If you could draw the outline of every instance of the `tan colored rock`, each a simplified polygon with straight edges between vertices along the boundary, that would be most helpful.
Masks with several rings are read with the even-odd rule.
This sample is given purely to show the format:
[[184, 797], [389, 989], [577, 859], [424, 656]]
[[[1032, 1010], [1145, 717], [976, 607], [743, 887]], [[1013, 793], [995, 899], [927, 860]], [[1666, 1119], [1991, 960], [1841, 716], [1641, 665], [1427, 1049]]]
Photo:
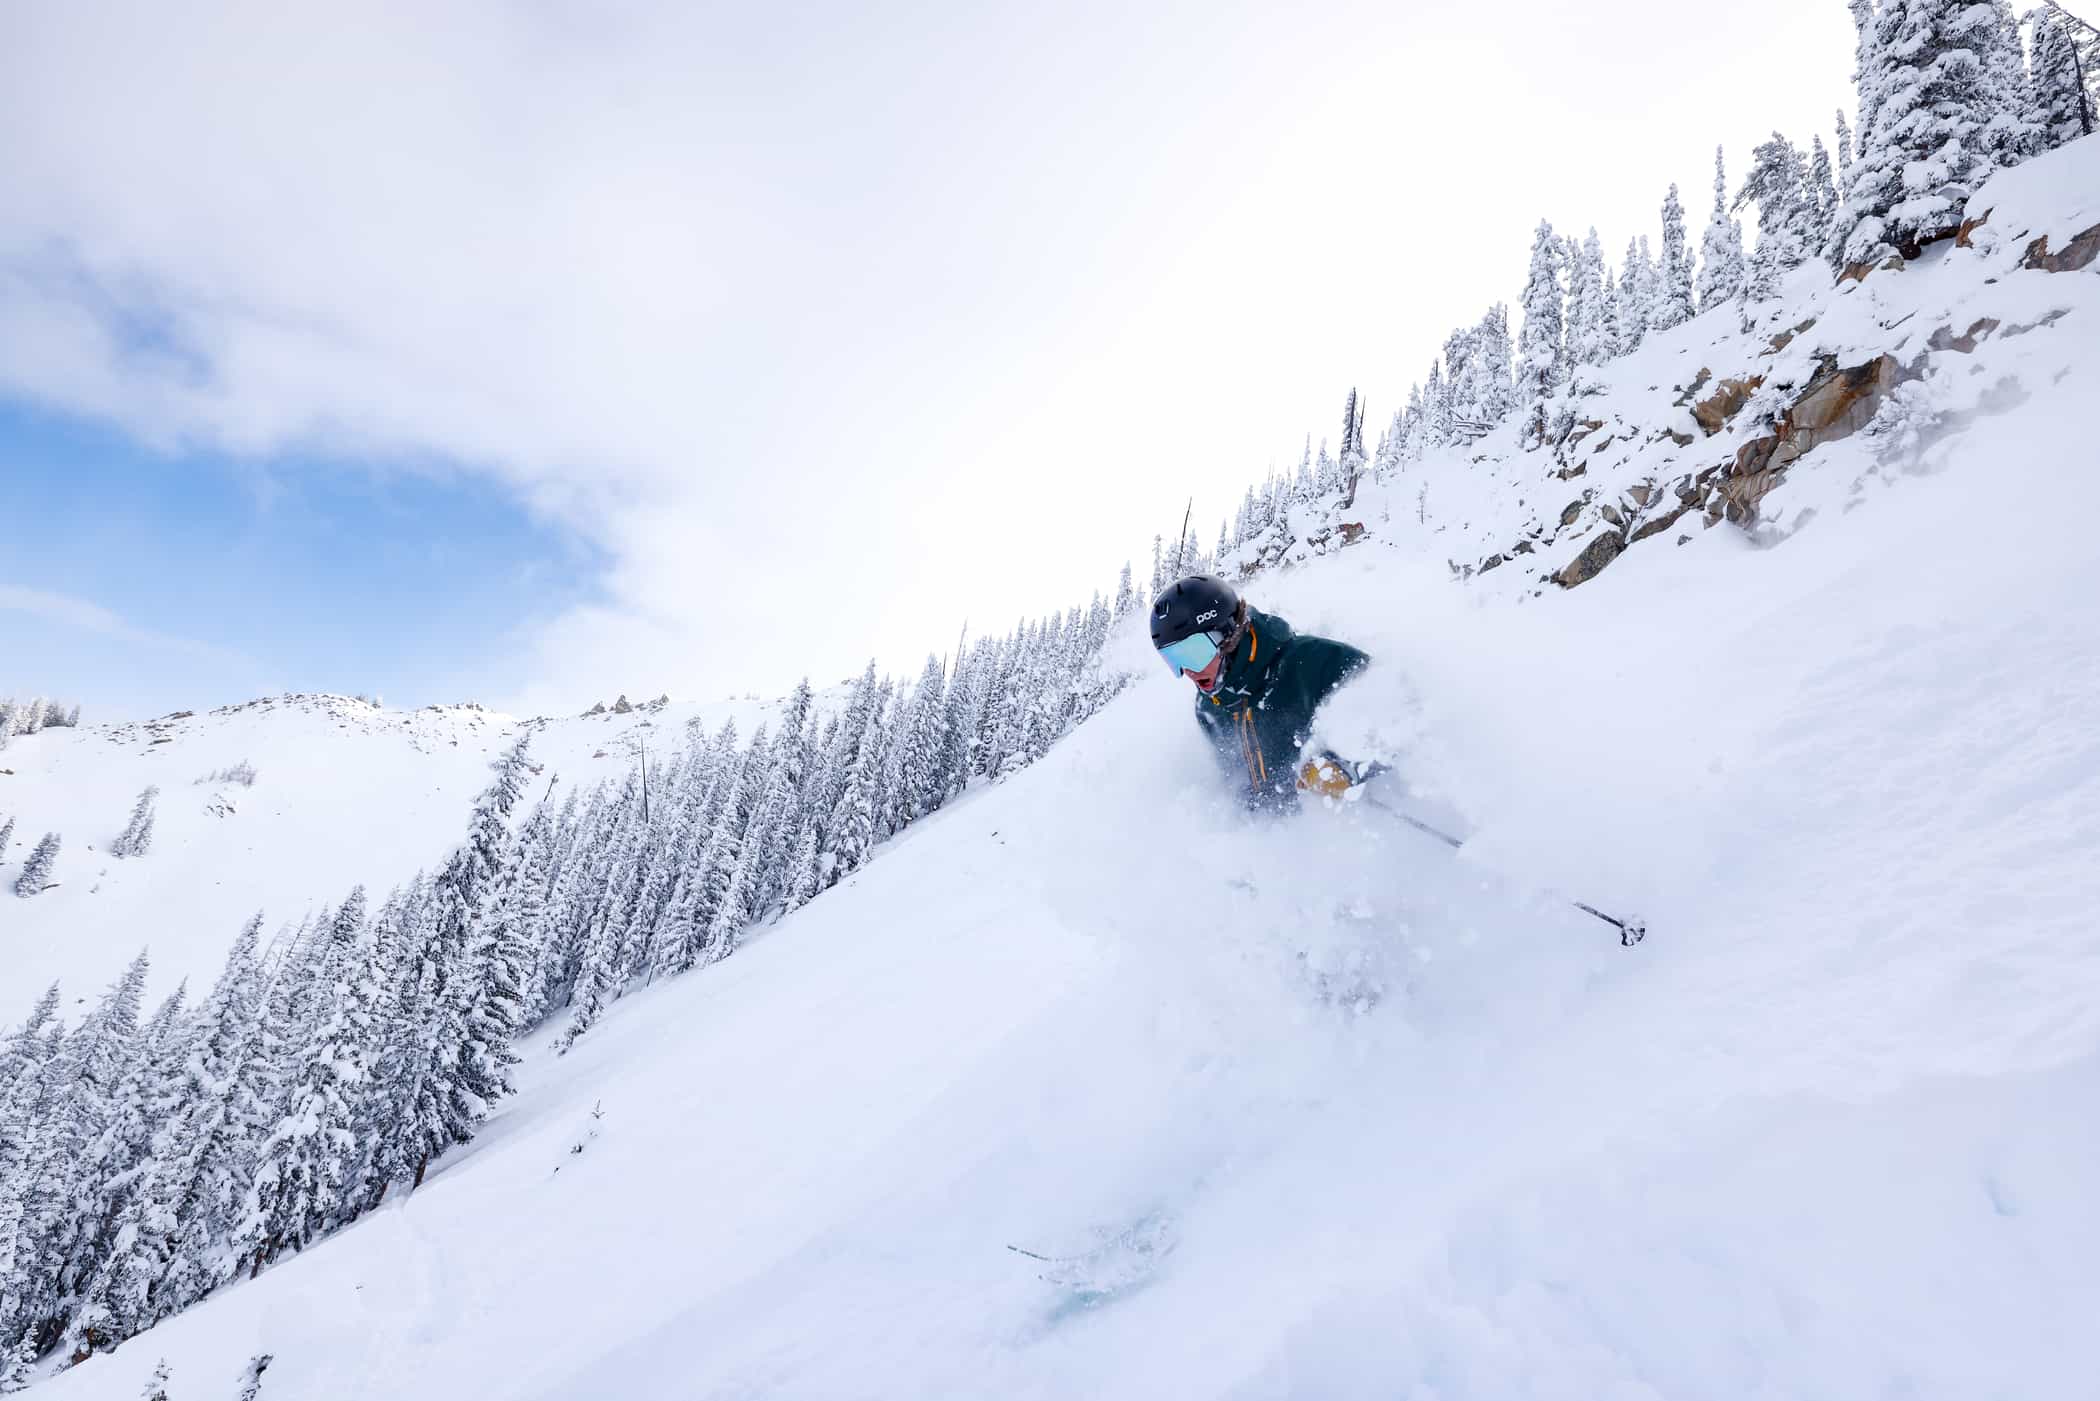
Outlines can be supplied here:
[[1763, 383], [1763, 375], [1743, 379], [1722, 380], [1714, 393], [1691, 407], [1691, 414], [1708, 436], [1718, 433]]
[[2048, 249], [2049, 239], [2044, 235], [2030, 243], [2022, 260], [2021, 267], [2050, 272], [2072, 272], [2081, 270], [2093, 263], [2096, 257], [2100, 257], [2100, 224], [2075, 235], [2061, 251], [2053, 254]]
[[1966, 219], [1959, 227], [1956, 234], [1956, 246], [1963, 248], [1972, 248], [1971, 236], [1976, 229], [1988, 223], [1992, 211], [1987, 210], [1984, 214], [1972, 219]]
[[1845, 369], [1831, 367], [1821, 370], [1787, 412], [1778, 435], [1797, 444], [1796, 457], [1823, 443], [1844, 438], [1864, 427], [1878, 409], [1881, 399], [1899, 382], [1903, 370], [1892, 356], [1884, 355], [1862, 366]]

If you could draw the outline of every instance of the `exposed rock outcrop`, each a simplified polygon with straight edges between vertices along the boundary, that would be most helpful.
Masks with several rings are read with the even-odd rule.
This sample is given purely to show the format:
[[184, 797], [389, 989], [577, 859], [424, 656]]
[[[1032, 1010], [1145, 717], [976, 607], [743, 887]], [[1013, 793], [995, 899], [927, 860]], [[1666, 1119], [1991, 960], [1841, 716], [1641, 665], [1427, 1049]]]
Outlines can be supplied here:
[[1709, 437], [1718, 433], [1734, 416], [1763, 383], [1763, 376], [1722, 380], [1713, 394], [1693, 405], [1690, 410], [1694, 418]]
[[2100, 253], [2100, 225], [2096, 225], [2074, 236], [2059, 253], [2049, 252], [2049, 239], [2045, 236], [2037, 238], [2030, 243], [2022, 260], [2021, 267], [2050, 272], [2073, 272], [2082, 270], [2091, 264]]

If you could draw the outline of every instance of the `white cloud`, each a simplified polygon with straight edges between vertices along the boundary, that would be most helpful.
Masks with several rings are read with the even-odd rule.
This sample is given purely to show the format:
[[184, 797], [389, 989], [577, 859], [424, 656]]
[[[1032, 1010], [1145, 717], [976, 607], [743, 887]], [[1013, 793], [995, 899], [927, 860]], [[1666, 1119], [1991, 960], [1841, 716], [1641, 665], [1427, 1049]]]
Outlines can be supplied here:
[[618, 670], [638, 689], [737, 690], [852, 669], [870, 645], [904, 665], [969, 615], [985, 627], [1077, 599], [1177, 520], [1191, 486], [1206, 543], [1246, 480], [1330, 426], [1351, 383], [1385, 416], [1454, 325], [1515, 294], [1535, 219], [1599, 225], [1615, 249], [1676, 179], [1700, 228], [1714, 141], [1740, 154], [1775, 124], [1805, 138], [1846, 94], [1850, 25], [1836, 0], [1769, 6], [1743, 34], [1702, 32], [1675, 2], [1623, 3], [1571, 13], [1539, 3], [1421, 16], [1396, 6], [751, 7], [372, 4], [321, 11], [260, 4], [14, 7], [0, 39], [0, 388], [118, 422], [148, 440], [253, 455], [308, 441], [370, 454], [442, 455], [495, 475], [611, 552], [601, 602], [555, 619], [486, 690], [579, 700]]

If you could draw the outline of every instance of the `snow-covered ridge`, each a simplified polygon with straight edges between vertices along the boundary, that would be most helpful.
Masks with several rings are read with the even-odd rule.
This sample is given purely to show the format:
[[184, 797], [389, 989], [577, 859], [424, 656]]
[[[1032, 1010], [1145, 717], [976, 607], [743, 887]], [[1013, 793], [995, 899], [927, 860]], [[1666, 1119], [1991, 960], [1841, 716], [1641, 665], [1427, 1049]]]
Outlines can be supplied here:
[[1245, 578], [1275, 565], [1294, 565], [1370, 537], [1441, 557], [1463, 578], [1499, 571], [1495, 591], [1574, 587], [1594, 577], [1629, 549], [1679, 544], [1726, 521], [1763, 545], [1779, 542], [1823, 512], [1846, 509], [1902, 474], [1937, 471], [1977, 419], [2007, 412], [2092, 358], [2100, 343], [2100, 136], [2079, 139], [1997, 174], [1970, 199], [1959, 234], [1836, 280], [1820, 261], [1797, 267], [1749, 317], [1733, 301], [1647, 338], [1638, 349], [1600, 366], [1582, 367], [1551, 409], [1569, 424], [1564, 436], [1540, 444], [1522, 415], [1512, 415], [1473, 442], [1431, 449], [1407, 462], [1387, 456], [1361, 479], [1354, 498], [1292, 503], [1278, 522], [1224, 555], [1223, 566]]
[[[13, 821], [12, 840], [0, 855], [0, 1022], [16, 1023], [49, 981], [63, 979], [69, 1013], [91, 1004], [143, 947], [152, 957], [148, 995], [156, 997], [187, 977], [193, 990], [212, 977], [241, 926], [260, 909], [273, 929], [338, 901], [356, 884], [382, 892], [443, 858], [459, 841], [473, 797], [487, 783], [488, 765], [524, 728], [533, 731], [535, 760], [583, 787], [633, 767], [642, 748], [665, 753], [683, 745], [690, 726], [711, 729], [732, 718], [747, 732], [778, 706], [748, 699], [554, 719], [521, 719], [467, 704], [400, 710], [334, 694], [288, 694], [134, 723], [53, 728], [15, 737], [0, 757], [0, 825]], [[143, 859], [121, 860], [109, 851], [142, 789], [160, 788], [154, 846]], [[29, 900], [8, 893], [33, 847], [48, 832], [63, 842], [49, 889]], [[254, 771], [249, 784], [221, 776], [245, 765]], [[837, 704], [838, 687], [819, 695], [818, 709]]]

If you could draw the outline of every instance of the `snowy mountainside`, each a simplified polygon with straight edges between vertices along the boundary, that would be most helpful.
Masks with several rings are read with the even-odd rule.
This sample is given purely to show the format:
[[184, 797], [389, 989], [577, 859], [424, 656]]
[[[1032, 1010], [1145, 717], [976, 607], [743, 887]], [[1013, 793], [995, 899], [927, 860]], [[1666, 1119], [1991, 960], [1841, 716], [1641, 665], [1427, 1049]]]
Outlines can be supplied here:
[[[467, 704], [401, 711], [335, 695], [287, 695], [138, 723], [41, 731], [14, 739], [0, 755], [0, 823], [15, 819], [14, 837], [0, 861], [0, 1020], [14, 1023], [54, 978], [62, 980], [66, 1008], [92, 1003], [143, 947], [150, 948], [155, 998], [188, 977], [193, 993], [208, 985], [243, 923], [262, 909], [268, 930], [301, 920], [363, 883], [376, 895], [442, 859], [460, 841], [473, 798], [488, 782], [488, 764], [530, 726], [535, 762], [567, 784], [591, 785], [634, 764], [640, 743], [667, 751], [684, 743], [689, 723], [711, 729], [732, 718], [745, 734], [778, 706], [749, 699], [524, 721]], [[142, 858], [119, 859], [108, 852], [141, 789], [160, 787], [154, 845]], [[63, 839], [53, 887], [28, 900], [7, 893], [33, 845], [48, 831]], [[214, 777], [243, 764], [253, 766], [254, 783]], [[840, 687], [820, 694], [819, 706], [837, 704]]]
[[[226, 1391], [251, 1356], [272, 1354], [264, 1397], [1223, 1396], [2078, 1396], [2100, 1368], [2100, 1221], [2087, 1186], [2100, 1169], [2100, 935], [2100, 647], [2083, 386], [2073, 376], [1974, 426], [1945, 464], [1767, 550], [1719, 527], [1674, 550], [1634, 550], [1594, 583], [1515, 606], [1377, 541], [1253, 586], [1263, 607], [1366, 646], [1377, 661], [1326, 713], [1325, 740], [1399, 763], [1411, 792], [1456, 806], [1474, 837], [1457, 858], [1359, 801], [1252, 824], [1223, 799], [1181, 687], [1155, 668], [1039, 762], [907, 829], [885, 855], [706, 974], [637, 991], [565, 1058], [528, 1044], [523, 1091], [415, 1194], [44, 1384], [39, 1396], [130, 1400], [162, 1358], [175, 1396]], [[1646, 913], [1656, 932], [1631, 952], [1564, 904], [1564, 894]], [[1136, 1241], [1084, 1288], [1006, 1246], [1087, 1263]]]
[[2080, 139], [1997, 174], [1969, 200], [1962, 236], [1836, 283], [1819, 260], [1797, 269], [1749, 319], [1734, 301], [1650, 337], [1635, 351], [1580, 372], [1549, 408], [1566, 435], [1548, 446], [1526, 445], [1526, 418], [1515, 414], [1473, 443], [1434, 449], [1418, 461], [1363, 481], [1353, 502], [1304, 504], [1225, 562], [1241, 571], [1307, 559], [1370, 535], [1442, 558], [1461, 575], [1499, 571], [1498, 592], [1583, 584], [1629, 549], [1673, 544], [1727, 520], [1768, 544], [1855, 502], [1895, 475], [1937, 468], [1978, 418], [2013, 410], [2040, 385], [2090, 373], [2100, 328], [2100, 136]]

